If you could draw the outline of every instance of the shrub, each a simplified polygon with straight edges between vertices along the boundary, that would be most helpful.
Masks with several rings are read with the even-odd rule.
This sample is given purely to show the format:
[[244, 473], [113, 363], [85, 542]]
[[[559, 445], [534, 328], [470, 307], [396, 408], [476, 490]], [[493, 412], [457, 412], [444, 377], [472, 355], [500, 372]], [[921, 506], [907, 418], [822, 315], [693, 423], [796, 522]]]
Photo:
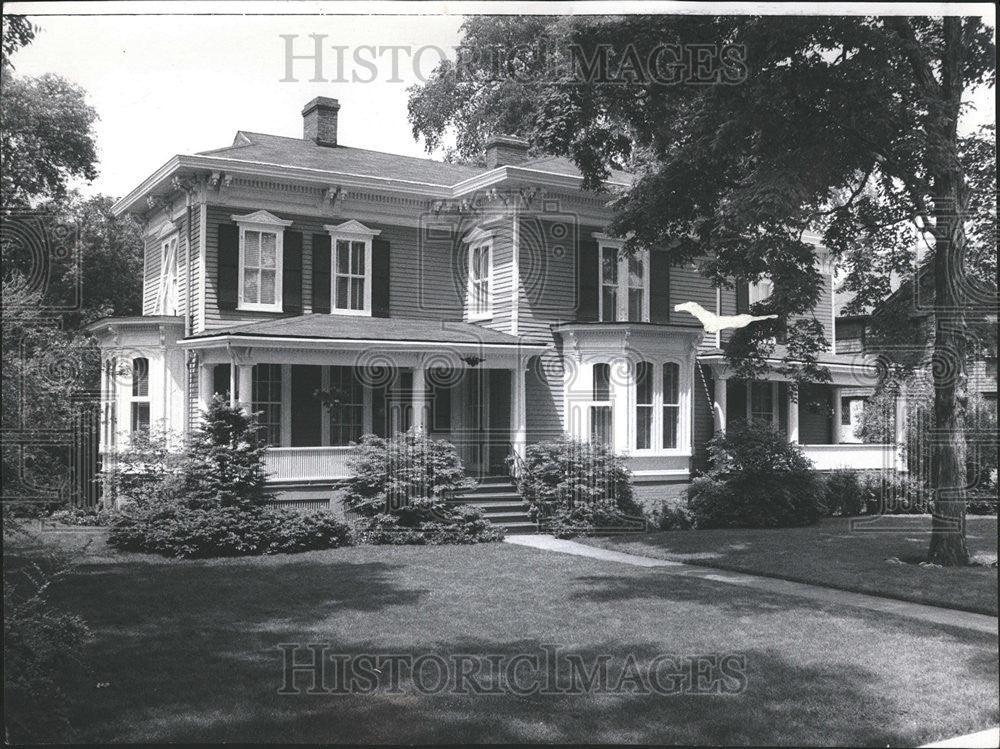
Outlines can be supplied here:
[[103, 473], [103, 486], [106, 500], [116, 505], [131, 501], [139, 501], [162, 495], [179, 480], [184, 464], [184, 455], [170, 449], [170, 437], [165, 430], [160, 429], [152, 431], [141, 431], [131, 436], [127, 447], [114, 453]]
[[84, 508], [70, 507], [55, 511], [50, 515], [49, 520], [67, 525], [97, 527], [110, 525], [114, 513], [104, 508]]
[[107, 543], [120, 550], [162, 554], [182, 558], [196, 558], [301, 552], [350, 545], [353, 541], [350, 527], [327, 512], [317, 512], [302, 516], [293, 511], [258, 507], [222, 507], [192, 508], [172, 503], [158, 505], [126, 505], [112, 523]]
[[324, 511], [302, 516], [290, 510], [268, 509], [264, 503], [273, 497], [265, 487], [266, 476], [263, 463], [264, 447], [256, 420], [217, 396], [212, 402], [189, 450], [180, 458], [177, 470], [147, 484], [148, 493], [125, 503], [112, 521], [107, 543], [120, 550], [156, 553], [177, 557], [203, 557], [282, 553], [334, 548], [352, 543], [352, 534], [349, 526]]
[[634, 498], [629, 469], [624, 458], [616, 455], [607, 447], [565, 438], [529, 445], [517, 482], [518, 488], [527, 505], [533, 519], [544, 529], [561, 537], [617, 528], [637, 529], [642, 527], [643, 511]]
[[356, 525], [362, 542], [374, 544], [460, 544], [499, 541], [504, 537], [504, 529], [490, 523], [478, 509], [449, 503], [457, 493], [474, 486], [475, 482], [467, 477], [455, 447], [448, 442], [432, 440], [414, 430], [388, 438], [364, 434], [357, 453], [349, 462], [350, 476], [347, 481], [343, 503], [359, 517]]
[[692, 513], [697, 528], [742, 527], [756, 528], [807, 525], [817, 521], [822, 511], [822, 483], [798, 445], [789, 442], [768, 423], [755, 421], [737, 423], [725, 433], [715, 435], [709, 443], [710, 468], [707, 474], [694, 480], [688, 489], [688, 506]]
[[830, 515], [849, 516], [861, 515], [869, 503], [869, 496], [859, 471], [839, 467], [824, 478], [824, 506], [826, 514]]
[[662, 501], [660, 506], [652, 509], [648, 514], [648, 524], [654, 528], [661, 530], [689, 530], [694, 527], [694, 518], [685, 501], [677, 499], [667, 499]]
[[246, 415], [241, 407], [231, 407], [225, 399], [216, 394], [194, 436], [181, 467], [179, 485], [166, 493], [176, 495], [177, 501], [190, 508], [262, 506], [275, 497], [266, 487], [264, 456], [267, 446], [262, 437], [262, 430], [254, 415]]
[[5, 743], [14, 745], [59, 741], [73, 736], [69, 718], [70, 695], [92, 686], [91, 673], [81, 653], [92, 634], [83, 620], [56, 607], [48, 599], [48, 586], [71, 570], [72, 560], [62, 552], [48, 552], [41, 558], [6, 556], [17, 535], [31, 546], [38, 541], [8, 514], [5, 507], [4, 528], [5, 555], [3, 569], [3, 597], [4, 617], [3, 642]]

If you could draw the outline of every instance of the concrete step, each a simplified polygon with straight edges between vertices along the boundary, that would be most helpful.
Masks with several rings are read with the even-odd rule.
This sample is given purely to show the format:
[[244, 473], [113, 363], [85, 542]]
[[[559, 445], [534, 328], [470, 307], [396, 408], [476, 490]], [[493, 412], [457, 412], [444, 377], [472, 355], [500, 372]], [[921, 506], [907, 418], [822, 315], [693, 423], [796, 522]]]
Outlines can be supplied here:
[[508, 535], [513, 535], [536, 534], [539, 532], [535, 523], [529, 521], [527, 522], [509, 523], [504, 525]]
[[477, 508], [483, 511], [487, 515], [499, 513], [508, 513], [513, 512], [526, 513], [524, 503], [519, 501], [501, 502], [491, 502], [471, 501], [463, 503]]

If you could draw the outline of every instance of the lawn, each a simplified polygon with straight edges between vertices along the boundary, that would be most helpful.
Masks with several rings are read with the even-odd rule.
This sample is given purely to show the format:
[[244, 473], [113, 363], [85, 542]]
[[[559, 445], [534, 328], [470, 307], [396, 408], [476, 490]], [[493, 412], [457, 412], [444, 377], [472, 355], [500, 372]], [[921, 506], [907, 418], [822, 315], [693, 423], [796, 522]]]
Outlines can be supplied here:
[[[99, 549], [53, 587], [53, 601], [87, 620], [96, 636], [84, 655], [93, 667], [92, 681], [72, 696], [73, 740], [93, 742], [358, 742], [393, 743], [554, 742], [913, 745], [986, 728], [998, 722], [997, 647], [996, 637], [704, 580], [504, 544], [473, 547], [363, 547], [266, 558], [179, 562], [136, 555], [121, 557]], [[737, 694], [638, 694], [625, 691], [575, 694], [417, 694], [405, 677], [397, 693], [282, 695], [281, 643], [325, 643], [337, 654], [396, 653], [513, 657], [551, 643], [589, 662], [607, 654], [613, 674], [633, 657], [642, 671], [659, 655], [733, 654], [745, 658], [745, 688]]]
[[[694, 531], [675, 531], [576, 539], [585, 543], [629, 553], [763, 575], [993, 615], [998, 612], [996, 567], [943, 568], [918, 566], [928, 550], [930, 516], [882, 516], [869, 519], [828, 518], [813, 526], [787, 529], [725, 529]], [[997, 560], [997, 516], [968, 516], [967, 541], [974, 558], [982, 562]]]

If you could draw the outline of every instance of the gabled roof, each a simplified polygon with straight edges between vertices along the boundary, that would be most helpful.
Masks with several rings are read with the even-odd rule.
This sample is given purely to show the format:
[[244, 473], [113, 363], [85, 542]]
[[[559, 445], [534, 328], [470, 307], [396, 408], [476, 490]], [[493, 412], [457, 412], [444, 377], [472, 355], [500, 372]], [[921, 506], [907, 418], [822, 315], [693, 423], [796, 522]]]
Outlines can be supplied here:
[[232, 146], [201, 152], [197, 155], [214, 156], [243, 161], [325, 170], [363, 175], [378, 175], [389, 178], [414, 181], [445, 186], [451, 186], [488, 170], [484, 167], [469, 166], [345, 146], [323, 146], [306, 139], [239, 131]]
[[227, 336], [270, 338], [290, 338], [365, 341], [396, 341], [495, 346], [500, 345], [510, 346], [529, 345], [518, 337], [469, 323], [401, 318], [383, 318], [314, 313], [253, 323], [237, 324], [205, 332], [185, 339], [191, 341]]

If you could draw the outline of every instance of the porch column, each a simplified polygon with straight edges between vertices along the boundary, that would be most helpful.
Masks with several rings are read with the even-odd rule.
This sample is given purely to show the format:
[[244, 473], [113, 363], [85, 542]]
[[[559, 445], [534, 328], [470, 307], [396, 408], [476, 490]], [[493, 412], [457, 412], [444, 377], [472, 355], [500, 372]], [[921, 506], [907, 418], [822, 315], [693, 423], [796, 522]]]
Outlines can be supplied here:
[[838, 445], [841, 441], [842, 409], [842, 403], [841, 388], [837, 386], [832, 386], [833, 408], [832, 443]]
[[201, 412], [207, 411], [210, 405], [213, 396], [214, 378], [214, 369], [213, 365], [207, 364], [202, 360], [198, 366], [199, 396], [199, 407]]
[[239, 402], [247, 413], [252, 412], [252, 365], [248, 364], [240, 364], [238, 367]]
[[713, 378], [714, 388], [713, 417], [714, 425], [715, 432], [725, 433], [726, 429], [727, 389], [728, 379], [717, 375]]
[[526, 451], [526, 366], [524, 361], [519, 360], [517, 366], [511, 370], [510, 438], [516, 455], [523, 459]]
[[799, 443], [799, 406], [797, 393], [793, 393], [793, 389], [789, 386], [787, 398], [788, 426], [788, 441], [792, 443]]
[[292, 396], [291, 369], [291, 364], [281, 364], [281, 428], [280, 443], [282, 447], [290, 447], [292, 438], [291, 429]]
[[229, 392], [229, 407], [235, 409], [237, 405], [237, 390], [239, 382], [239, 371], [235, 359], [231, 358], [229, 371], [230, 375]]
[[421, 432], [425, 431], [426, 395], [425, 374], [425, 367], [422, 361], [413, 367], [412, 376], [412, 427], [417, 431]]

